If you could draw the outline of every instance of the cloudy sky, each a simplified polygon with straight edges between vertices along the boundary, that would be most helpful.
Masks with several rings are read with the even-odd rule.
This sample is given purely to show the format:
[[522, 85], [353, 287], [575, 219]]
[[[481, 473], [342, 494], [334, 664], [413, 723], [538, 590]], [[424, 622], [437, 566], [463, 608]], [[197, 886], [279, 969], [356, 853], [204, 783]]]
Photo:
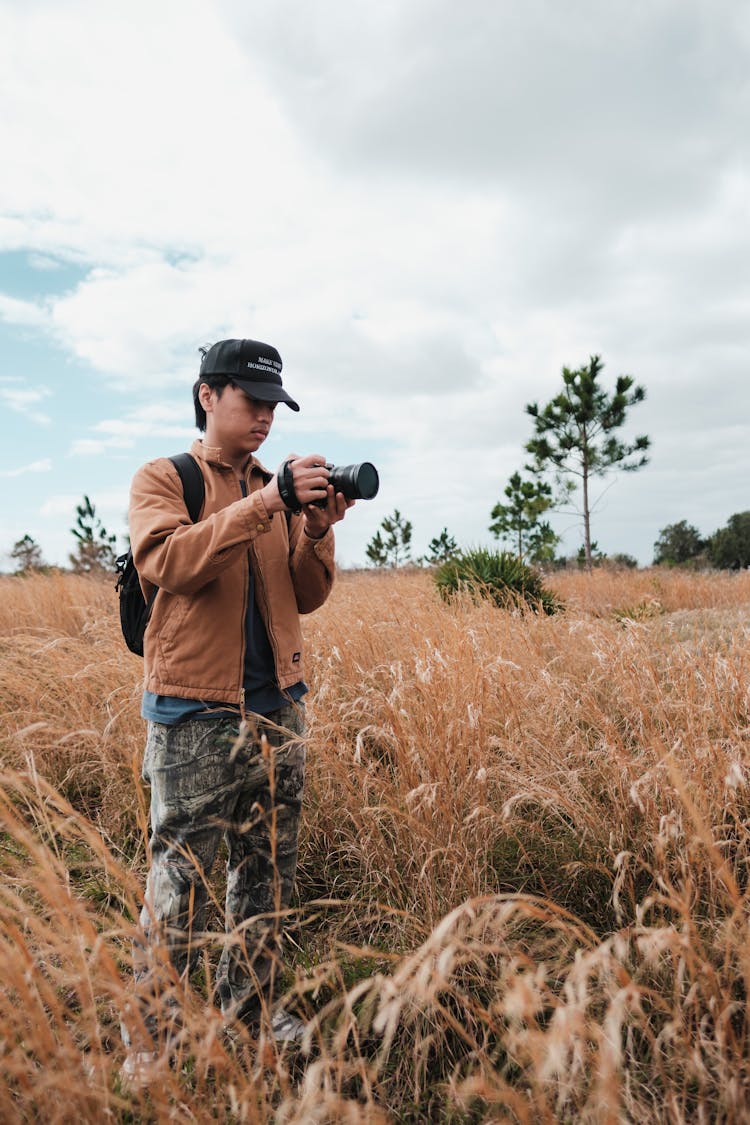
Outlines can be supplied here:
[[[0, 569], [14, 541], [29, 532], [51, 562], [66, 562], [76, 503], [87, 492], [109, 529], [124, 534], [129, 480], [142, 461], [187, 447], [195, 434], [190, 393], [201, 344], [234, 335], [274, 342], [283, 356], [285, 383], [303, 407], [298, 415], [282, 408], [261, 457], [273, 467], [289, 452], [320, 452], [336, 463], [370, 459], [381, 469], [381, 495], [354, 508], [338, 535], [342, 562], [356, 565], [383, 517], [397, 507], [412, 521], [417, 553], [444, 527], [463, 545], [489, 543], [489, 512], [523, 457], [531, 426], [523, 405], [556, 394], [562, 366], [577, 367], [601, 353], [606, 385], [627, 372], [647, 389], [647, 400], [633, 410], [622, 435], [650, 434], [654, 448], [647, 468], [603, 481], [592, 533], [602, 549], [649, 559], [660, 528], [684, 518], [707, 534], [750, 505], [749, 339], [750, 335], [750, 8], [741, 0], [418, 0], [133, 0], [126, 5], [75, 0], [0, 0], [0, 397], [5, 425], [1, 470]], [[570, 553], [582, 542], [575, 514], [554, 520]]]

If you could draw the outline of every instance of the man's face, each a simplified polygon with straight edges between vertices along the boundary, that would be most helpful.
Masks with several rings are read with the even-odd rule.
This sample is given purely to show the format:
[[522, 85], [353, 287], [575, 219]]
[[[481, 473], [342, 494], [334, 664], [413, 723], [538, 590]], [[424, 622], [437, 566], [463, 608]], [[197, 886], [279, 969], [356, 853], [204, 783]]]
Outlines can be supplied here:
[[273, 423], [275, 404], [252, 399], [236, 386], [227, 385], [219, 396], [216, 390], [210, 390], [208, 399], [203, 401], [207, 416], [206, 437], [208, 444], [221, 447], [225, 454], [234, 457], [255, 452], [265, 440]]

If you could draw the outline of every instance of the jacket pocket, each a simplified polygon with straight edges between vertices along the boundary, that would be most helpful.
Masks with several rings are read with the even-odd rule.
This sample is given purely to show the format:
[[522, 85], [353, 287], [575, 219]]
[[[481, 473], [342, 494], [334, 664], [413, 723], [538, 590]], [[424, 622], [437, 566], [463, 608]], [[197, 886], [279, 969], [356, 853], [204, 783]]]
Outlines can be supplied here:
[[[190, 596], [170, 594], [168, 604], [162, 606], [163, 612], [160, 619], [156, 622], [160, 660], [165, 672], [171, 672], [171, 659], [174, 655], [176, 644], [186, 625]], [[162, 590], [160, 597], [164, 594]]]

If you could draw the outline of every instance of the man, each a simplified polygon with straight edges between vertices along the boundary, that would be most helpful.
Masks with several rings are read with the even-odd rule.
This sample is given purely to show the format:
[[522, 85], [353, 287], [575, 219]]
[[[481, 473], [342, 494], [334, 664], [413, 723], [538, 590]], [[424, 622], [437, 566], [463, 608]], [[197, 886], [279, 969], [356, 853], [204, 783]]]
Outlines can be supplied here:
[[[217, 988], [224, 1016], [255, 1025], [272, 994], [278, 967], [279, 914], [289, 906], [294, 878], [305, 758], [303, 698], [306, 688], [299, 614], [315, 610], [327, 599], [334, 577], [333, 526], [352, 504], [330, 486], [324, 455], [290, 456], [286, 473], [270, 474], [254, 456], [271, 429], [277, 403], [300, 409], [281, 384], [282, 361], [276, 348], [254, 340], [223, 340], [205, 351], [193, 393], [197, 426], [205, 435], [190, 448], [203, 476], [205, 499], [198, 522], [191, 522], [177, 469], [167, 457], [150, 462], [137, 472], [132, 483], [129, 522], [133, 555], [146, 599], [159, 587], [144, 639], [145, 676], [142, 714], [149, 722], [142, 774], [151, 787], [151, 861], [141, 922], [146, 941], [134, 954], [136, 984], [146, 1012], [138, 1037], [123, 1029], [131, 1050], [125, 1065], [125, 1076], [155, 1058], [158, 1030], [153, 1005], [160, 948], [180, 975], [190, 972], [205, 928], [207, 882], [222, 836], [227, 846], [226, 941], [217, 972]], [[272, 1009], [271, 1034], [281, 1041], [300, 1039], [304, 1025], [281, 1008]]]

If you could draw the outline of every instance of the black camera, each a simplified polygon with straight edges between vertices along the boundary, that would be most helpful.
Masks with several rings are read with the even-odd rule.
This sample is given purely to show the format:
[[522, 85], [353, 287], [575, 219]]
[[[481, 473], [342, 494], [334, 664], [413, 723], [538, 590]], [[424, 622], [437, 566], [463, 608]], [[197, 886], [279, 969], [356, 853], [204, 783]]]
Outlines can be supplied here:
[[[326, 465], [329, 475], [329, 484], [333, 485], [335, 494], [341, 492], [347, 500], [370, 499], [377, 494], [379, 487], [379, 479], [377, 471], [370, 462], [343, 466]], [[296, 495], [290, 461], [286, 461], [278, 470], [277, 480], [280, 497], [287, 508], [291, 511], [297, 513], [301, 510], [301, 505]], [[324, 509], [327, 504], [327, 495], [319, 500], [310, 502]]]
[[[341, 492], [347, 500], [370, 499], [376, 496], [379, 488], [379, 477], [375, 466], [368, 462], [343, 466], [326, 465], [329, 475], [329, 484], [333, 486], [335, 494]], [[320, 507], [325, 507], [328, 499], [323, 499], [313, 502]]]

